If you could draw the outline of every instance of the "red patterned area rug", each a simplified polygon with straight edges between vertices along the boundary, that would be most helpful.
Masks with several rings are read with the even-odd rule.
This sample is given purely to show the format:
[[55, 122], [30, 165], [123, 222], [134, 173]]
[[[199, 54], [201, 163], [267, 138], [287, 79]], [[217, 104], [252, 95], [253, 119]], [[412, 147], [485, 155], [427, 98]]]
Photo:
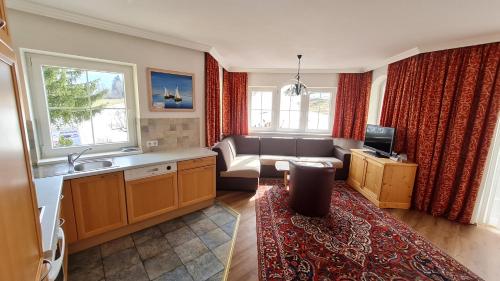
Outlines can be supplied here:
[[288, 192], [279, 180], [261, 180], [256, 205], [259, 266], [260, 281], [269, 280], [482, 280], [478, 276], [423, 238], [409, 227], [375, 206], [343, 182], [337, 182], [333, 192], [330, 212], [325, 218], [313, 218], [300, 215], [288, 207]]

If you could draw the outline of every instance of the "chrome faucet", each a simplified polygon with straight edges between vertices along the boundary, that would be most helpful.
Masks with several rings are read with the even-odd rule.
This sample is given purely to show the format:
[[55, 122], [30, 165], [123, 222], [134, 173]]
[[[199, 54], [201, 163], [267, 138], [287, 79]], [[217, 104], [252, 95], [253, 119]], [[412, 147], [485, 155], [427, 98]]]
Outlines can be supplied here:
[[67, 155], [67, 159], [69, 166], [70, 171], [73, 172], [74, 170], [74, 163], [86, 152], [90, 150], [92, 150], [92, 148], [88, 147], [90, 148], [85, 148], [85, 149], [78, 153], [72, 153]]

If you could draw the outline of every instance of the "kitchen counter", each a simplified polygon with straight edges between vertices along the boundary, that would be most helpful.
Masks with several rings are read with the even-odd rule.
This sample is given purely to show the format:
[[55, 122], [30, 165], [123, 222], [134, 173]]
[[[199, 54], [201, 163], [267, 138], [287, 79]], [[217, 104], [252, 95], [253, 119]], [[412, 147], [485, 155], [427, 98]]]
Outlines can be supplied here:
[[[214, 156], [218, 154], [206, 148], [189, 148], [163, 152], [155, 152], [139, 154], [108, 158], [99, 157], [94, 159], [105, 159], [110, 160], [114, 163], [110, 167], [82, 172], [69, 172], [69, 165], [66, 163], [50, 164], [42, 165], [33, 168], [34, 179], [38, 203], [39, 207], [44, 207], [41, 219], [42, 243], [42, 249], [45, 257], [50, 259], [53, 253], [54, 246], [57, 241], [57, 237], [59, 222], [59, 216], [61, 201], [62, 188], [64, 180], [96, 175], [108, 173], [147, 166], [200, 158]], [[92, 161], [93, 157], [83, 160], [84, 161]]]
[[54, 176], [34, 180], [37, 199], [38, 207], [44, 207], [41, 219], [42, 250], [45, 258], [52, 258], [55, 243], [57, 243], [57, 238], [56, 236], [58, 232], [59, 222], [59, 214], [63, 182], [63, 176]]
[[213, 156], [218, 154], [206, 148], [188, 148], [162, 152], [153, 152], [124, 156], [109, 158], [111, 157], [100, 157], [95, 159], [107, 159], [113, 161], [113, 166], [96, 170], [80, 172], [69, 172], [69, 165], [65, 163], [41, 165], [37, 167], [34, 167], [33, 171], [35, 178], [42, 178], [60, 176], [64, 179], [71, 179], [102, 174], [108, 173], [158, 164], [181, 161]]

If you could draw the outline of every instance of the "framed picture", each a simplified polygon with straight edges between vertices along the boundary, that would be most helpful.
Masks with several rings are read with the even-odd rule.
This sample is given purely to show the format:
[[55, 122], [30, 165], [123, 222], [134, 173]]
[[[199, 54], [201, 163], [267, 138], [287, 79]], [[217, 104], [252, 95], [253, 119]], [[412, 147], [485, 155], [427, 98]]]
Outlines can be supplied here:
[[148, 93], [150, 105], [150, 111], [155, 112], [182, 111], [195, 111], [194, 79], [194, 74], [171, 71], [152, 68], [147, 68], [148, 88]]

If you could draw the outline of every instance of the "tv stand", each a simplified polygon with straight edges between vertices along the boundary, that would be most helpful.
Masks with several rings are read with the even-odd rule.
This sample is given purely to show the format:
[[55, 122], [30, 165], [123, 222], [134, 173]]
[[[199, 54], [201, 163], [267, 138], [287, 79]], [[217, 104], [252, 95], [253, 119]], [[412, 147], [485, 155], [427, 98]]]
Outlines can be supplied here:
[[351, 149], [351, 158], [347, 182], [350, 186], [376, 205], [380, 208], [396, 208], [407, 209], [410, 207], [413, 187], [417, 168], [417, 164], [411, 163], [404, 163], [385, 158], [379, 158], [365, 152], [364, 149]]
[[364, 150], [363, 152], [367, 154], [371, 155], [378, 158], [389, 158], [389, 157], [379, 153], [379, 152], [374, 151], [370, 150]]

